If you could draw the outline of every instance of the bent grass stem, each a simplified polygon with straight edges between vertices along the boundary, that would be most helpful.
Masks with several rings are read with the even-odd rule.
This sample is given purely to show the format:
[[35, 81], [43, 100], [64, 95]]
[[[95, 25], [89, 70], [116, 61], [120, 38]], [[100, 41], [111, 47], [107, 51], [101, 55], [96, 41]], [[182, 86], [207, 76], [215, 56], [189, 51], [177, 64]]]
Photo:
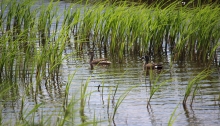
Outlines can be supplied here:
[[[186, 109], [186, 104], [187, 100], [191, 93], [192, 93], [192, 99], [190, 105], [192, 108], [192, 104], [196, 94], [196, 92], [198, 89], [199, 82], [208, 76], [214, 71], [212, 70], [206, 70], [208, 69], [204, 70], [201, 72], [191, 80], [189, 82], [186, 88], [186, 89], [183, 101], [182, 103], [184, 108]], [[193, 94], [192, 92], [193, 89]], [[193, 88], [194, 86], [194, 90]]]

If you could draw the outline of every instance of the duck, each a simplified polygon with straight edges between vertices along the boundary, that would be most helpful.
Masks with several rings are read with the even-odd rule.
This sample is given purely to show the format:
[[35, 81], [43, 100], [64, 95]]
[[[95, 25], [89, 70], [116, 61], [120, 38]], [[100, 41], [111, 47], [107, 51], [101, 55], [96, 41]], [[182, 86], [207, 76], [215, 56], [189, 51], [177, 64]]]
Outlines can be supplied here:
[[99, 59], [93, 59], [94, 57], [94, 52], [92, 51], [93, 52], [89, 52], [88, 55], [90, 55], [90, 59], [89, 64], [90, 62], [91, 69], [93, 69], [93, 65], [105, 65], [106, 66], [111, 64], [112, 63], [105, 58]]
[[144, 65], [143, 66], [144, 70], [153, 69], [158, 69], [159, 70], [163, 68], [164, 67], [160, 64], [157, 64], [152, 61], [153, 62], [149, 63], [149, 56], [147, 55], [144, 56], [140, 59], [144, 59], [145, 61]]

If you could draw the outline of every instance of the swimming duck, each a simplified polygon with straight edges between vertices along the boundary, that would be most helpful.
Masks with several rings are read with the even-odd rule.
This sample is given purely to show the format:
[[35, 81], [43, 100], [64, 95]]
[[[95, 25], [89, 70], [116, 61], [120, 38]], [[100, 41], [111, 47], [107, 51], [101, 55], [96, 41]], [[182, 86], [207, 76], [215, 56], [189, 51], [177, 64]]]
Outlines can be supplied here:
[[93, 59], [94, 57], [94, 52], [90, 52], [88, 53], [91, 57], [90, 58], [90, 62], [89, 62], [91, 66], [93, 70], [93, 67], [92, 66], [95, 65], [109, 65], [112, 63], [105, 58], [99, 59]]
[[140, 59], [144, 59], [145, 61], [144, 65], [143, 66], [144, 70], [151, 69], [162, 69], [162, 65], [160, 64], [156, 64], [152, 62], [151, 63], [147, 63], [149, 62], [149, 56], [147, 55], [144, 56]]

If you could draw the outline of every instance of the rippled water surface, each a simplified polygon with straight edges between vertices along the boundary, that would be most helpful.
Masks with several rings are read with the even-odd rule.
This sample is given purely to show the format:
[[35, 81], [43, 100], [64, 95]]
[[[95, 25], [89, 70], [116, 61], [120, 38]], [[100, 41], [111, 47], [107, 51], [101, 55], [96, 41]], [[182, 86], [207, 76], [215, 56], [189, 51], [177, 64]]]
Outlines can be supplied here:
[[[176, 109], [173, 118], [175, 118], [173, 125], [178, 126], [182, 125], [185, 126], [220, 126], [220, 83], [218, 70], [216, 70], [207, 78], [199, 82], [199, 90], [198, 90], [194, 101], [191, 108], [189, 103], [191, 99], [189, 96], [187, 107], [186, 109], [183, 108], [182, 103], [186, 87], [189, 81], [204, 69], [204, 66], [191, 62], [184, 62], [180, 63], [174, 62], [171, 63], [170, 55], [164, 56], [161, 60], [164, 68], [161, 72], [153, 71], [153, 73], [155, 78], [159, 77], [157, 83], [166, 82], [153, 96], [148, 107], [147, 104], [150, 96], [151, 84], [149, 80], [149, 75], [146, 76], [143, 70], [143, 62], [136, 56], [126, 55], [124, 63], [117, 63], [115, 60], [109, 67], [98, 66], [91, 70], [89, 63], [89, 57], [86, 51], [79, 55], [74, 55], [64, 60], [60, 73], [60, 78], [62, 83], [59, 83], [58, 86], [52, 84], [48, 86], [44, 85], [41, 86], [41, 93], [40, 91], [36, 98], [29, 94], [25, 99], [25, 108], [27, 111], [32, 109], [36, 102], [44, 104], [40, 108], [39, 115], [35, 115], [36, 120], [38, 120], [41, 114], [45, 111], [44, 116], [59, 115], [59, 111], [63, 109], [63, 104], [64, 94], [69, 75], [75, 74], [72, 81], [71, 81], [69, 93], [69, 101], [75, 97], [80, 98], [80, 88], [88, 82], [86, 104], [84, 113], [86, 117], [86, 121], [91, 121], [94, 117], [99, 121], [98, 125], [103, 126], [110, 125], [125, 126], [123, 125], [136, 126], [155, 126], [168, 125], [168, 123], [174, 110]], [[27, 88], [24, 83], [18, 85], [20, 98], [14, 101], [4, 101], [4, 106], [2, 106], [3, 115], [3, 119], [6, 120], [9, 118], [20, 118], [14, 113], [19, 113], [19, 106], [21, 106], [22, 96], [25, 92], [25, 88]], [[118, 101], [132, 86], [133, 88], [127, 95], [116, 112], [115, 118], [112, 120], [114, 108], [117, 106]], [[65, 51], [64, 56], [75, 52], [74, 47], [68, 46]], [[68, 4], [61, 2], [60, 6], [62, 11]], [[81, 117], [76, 118], [76, 122], [81, 123]], [[98, 52], [94, 58], [99, 58]], [[75, 115], [78, 116], [79, 112]], [[214, 65], [212, 68], [216, 68]], [[99, 84], [100, 86], [98, 91]]]
[[[64, 66], [63, 77], [68, 76], [68, 74], [76, 70], [76, 73], [71, 84], [71, 92], [77, 91], [82, 83], [86, 83], [87, 79], [90, 78], [87, 91], [88, 93], [92, 92], [87, 101], [85, 111], [85, 115], [91, 119], [95, 115], [101, 120], [107, 120], [99, 124], [102, 125], [106, 125], [110, 124], [121, 125], [141, 125], [139, 126], [147, 125], [151, 126], [163, 125], [167, 125], [174, 110], [177, 107], [174, 118], [176, 118], [173, 125], [193, 125], [197, 126], [204, 125], [209, 125], [216, 126], [220, 124], [219, 93], [220, 88], [219, 85], [219, 75], [216, 70], [207, 78], [199, 82], [199, 89], [191, 108], [189, 102], [191, 98], [190, 96], [186, 109], [183, 108], [182, 103], [186, 87], [190, 79], [191, 79], [204, 69], [203, 66], [189, 62], [179, 63], [173, 63], [171, 66], [169, 57], [163, 59], [163, 64], [164, 68], [160, 73], [160, 74], [154, 71], [154, 76], [156, 77], [160, 76], [157, 83], [167, 81], [154, 95], [150, 103], [150, 105], [147, 109], [147, 102], [149, 98], [149, 94], [151, 89], [149, 78], [142, 69], [143, 62], [136, 57], [132, 58], [127, 57], [126, 61], [122, 64], [114, 63], [107, 68], [100, 66], [91, 71], [88, 63], [89, 57], [85, 54], [83, 59], [79, 61], [70, 60], [65, 62]], [[112, 118], [113, 110], [120, 96], [133, 86], [136, 86], [130, 92], [119, 107], [115, 119], [111, 122], [107, 122], [108, 118]], [[108, 109], [108, 98], [110, 94], [110, 106]], [[114, 94], [117, 84], [118, 88], [114, 97]], [[98, 85], [101, 85], [99, 93], [98, 89]], [[79, 68], [75, 68], [78, 64]]]
[[[60, 73], [60, 80], [62, 83], [55, 84], [51, 83], [41, 85], [41, 90], [35, 99], [31, 89], [28, 89], [29, 93], [27, 91], [28, 86], [24, 83], [21, 83], [18, 87], [19, 98], [13, 101], [2, 101], [3, 120], [7, 122], [7, 119], [19, 118], [19, 113], [23, 96], [25, 96], [24, 107], [26, 114], [33, 109], [36, 103], [43, 103], [39, 110], [38, 115], [34, 116], [37, 121], [42, 113], [46, 117], [54, 116], [55, 120], [59, 115], [61, 110], [63, 110], [63, 103], [65, 96], [66, 83], [68, 82], [68, 77], [74, 74], [73, 80], [71, 81], [68, 99], [80, 98], [80, 91], [81, 87], [88, 83], [86, 102], [84, 113], [86, 117], [86, 121], [92, 121], [94, 117], [101, 122], [97, 124], [102, 126], [109, 125], [115, 125], [119, 126], [128, 125], [142, 126], [145, 125], [150, 126], [167, 125], [173, 112], [176, 108], [174, 115], [174, 125], [204, 126], [208, 125], [213, 126], [218, 126], [220, 123], [220, 106], [219, 98], [220, 82], [217, 70], [212, 73], [209, 77], [199, 82], [199, 88], [191, 108], [189, 103], [192, 97], [189, 97], [186, 110], [183, 108], [182, 103], [186, 87], [189, 81], [205, 68], [201, 65], [190, 62], [177, 63], [173, 61], [172, 65], [169, 57], [164, 57], [162, 61], [164, 69], [159, 72], [154, 70], [153, 73], [155, 78], [159, 77], [157, 84], [164, 82], [166, 82], [153, 96], [148, 108], [147, 105], [150, 95], [151, 86], [153, 82], [150, 83], [148, 74], [146, 77], [142, 67], [144, 63], [136, 56], [126, 56], [124, 62], [122, 63], [113, 62], [109, 67], [98, 66], [91, 70], [89, 63], [89, 57], [86, 52], [78, 56], [74, 56], [70, 57], [63, 62]], [[132, 86], [133, 88], [128, 94], [120, 105], [116, 113], [114, 120], [112, 120], [114, 108], [117, 106], [118, 101]], [[70, 54], [75, 51], [73, 47], [67, 47], [64, 55]], [[81, 124], [81, 119], [78, 112], [76, 114], [76, 122]], [[95, 58], [99, 58], [99, 55], [95, 55]], [[98, 89], [99, 84], [100, 85], [99, 92]]]
[[[147, 109], [147, 103], [150, 95], [149, 94], [152, 87], [150, 85], [149, 76], [145, 76], [145, 73], [142, 68], [143, 62], [138, 58], [140, 57], [127, 56], [125, 61], [120, 64], [116, 62], [108, 67], [97, 66], [92, 71], [88, 62], [89, 61], [89, 57], [86, 52], [79, 56], [73, 56], [64, 61], [62, 67], [61, 76], [63, 83], [59, 84], [60, 88], [52, 85], [49, 87], [42, 85], [42, 92], [39, 93], [36, 100], [31, 95], [26, 97], [25, 105], [25, 109], [32, 109], [36, 101], [45, 104], [40, 108], [39, 115], [41, 115], [40, 111], [44, 111], [44, 116], [59, 115], [59, 111], [62, 110], [62, 102], [64, 98], [65, 84], [68, 80], [68, 76], [75, 73], [73, 80], [71, 81], [69, 95], [69, 100], [73, 99], [73, 97], [80, 97], [80, 87], [84, 85], [88, 82], [87, 94], [89, 94], [86, 99], [86, 104], [84, 113], [86, 117], [86, 121], [92, 121], [95, 115], [97, 120], [104, 121], [97, 124], [102, 126], [107, 125], [119, 125], [117, 126], [130, 125], [141, 126], [145, 125], [150, 126], [167, 125], [172, 114], [176, 107], [177, 107], [174, 118], [176, 118], [173, 125], [180, 126], [178, 125], [202, 126], [206, 125], [217, 126], [220, 124], [219, 93], [220, 88], [219, 75], [216, 70], [209, 77], [199, 82], [199, 89], [191, 108], [189, 104], [187, 104], [187, 109], [183, 109], [182, 102], [188, 81], [191, 79], [204, 69], [203, 66], [189, 62], [179, 63], [173, 63], [171, 66], [169, 57], [163, 59], [163, 64], [164, 68], [160, 73], [160, 74], [154, 71], [155, 78], [159, 76], [158, 83], [173, 79], [166, 83], [156, 92], [151, 100], [149, 107]], [[9, 102], [3, 110], [5, 118], [14, 116], [14, 113], [18, 113], [20, 101]], [[114, 120], [112, 120], [113, 112], [119, 98], [131, 87], [134, 87], [129, 93], [120, 105], [116, 113]], [[65, 56], [73, 52], [73, 48], [67, 47]], [[24, 93], [23, 84], [19, 88], [21, 96]], [[79, 124], [81, 122], [80, 118], [75, 118]], [[101, 86], [99, 92], [98, 89], [99, 85]], [[119, 86], [115, 92], [117, 84]], [[188, 100], [192, 100], [190, 96]], [[99, 57], [97, 54], [95, 57]]]

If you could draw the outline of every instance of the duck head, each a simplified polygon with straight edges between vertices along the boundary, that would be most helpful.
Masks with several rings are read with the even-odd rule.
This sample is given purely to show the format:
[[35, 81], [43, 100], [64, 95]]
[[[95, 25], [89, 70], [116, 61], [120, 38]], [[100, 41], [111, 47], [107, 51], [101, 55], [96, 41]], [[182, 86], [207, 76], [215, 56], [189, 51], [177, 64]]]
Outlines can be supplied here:
[[146, 65], [149, 61], [149, 56], [147, 55], [143, 56], [141, 59], [143, 60], [144, 58]]

